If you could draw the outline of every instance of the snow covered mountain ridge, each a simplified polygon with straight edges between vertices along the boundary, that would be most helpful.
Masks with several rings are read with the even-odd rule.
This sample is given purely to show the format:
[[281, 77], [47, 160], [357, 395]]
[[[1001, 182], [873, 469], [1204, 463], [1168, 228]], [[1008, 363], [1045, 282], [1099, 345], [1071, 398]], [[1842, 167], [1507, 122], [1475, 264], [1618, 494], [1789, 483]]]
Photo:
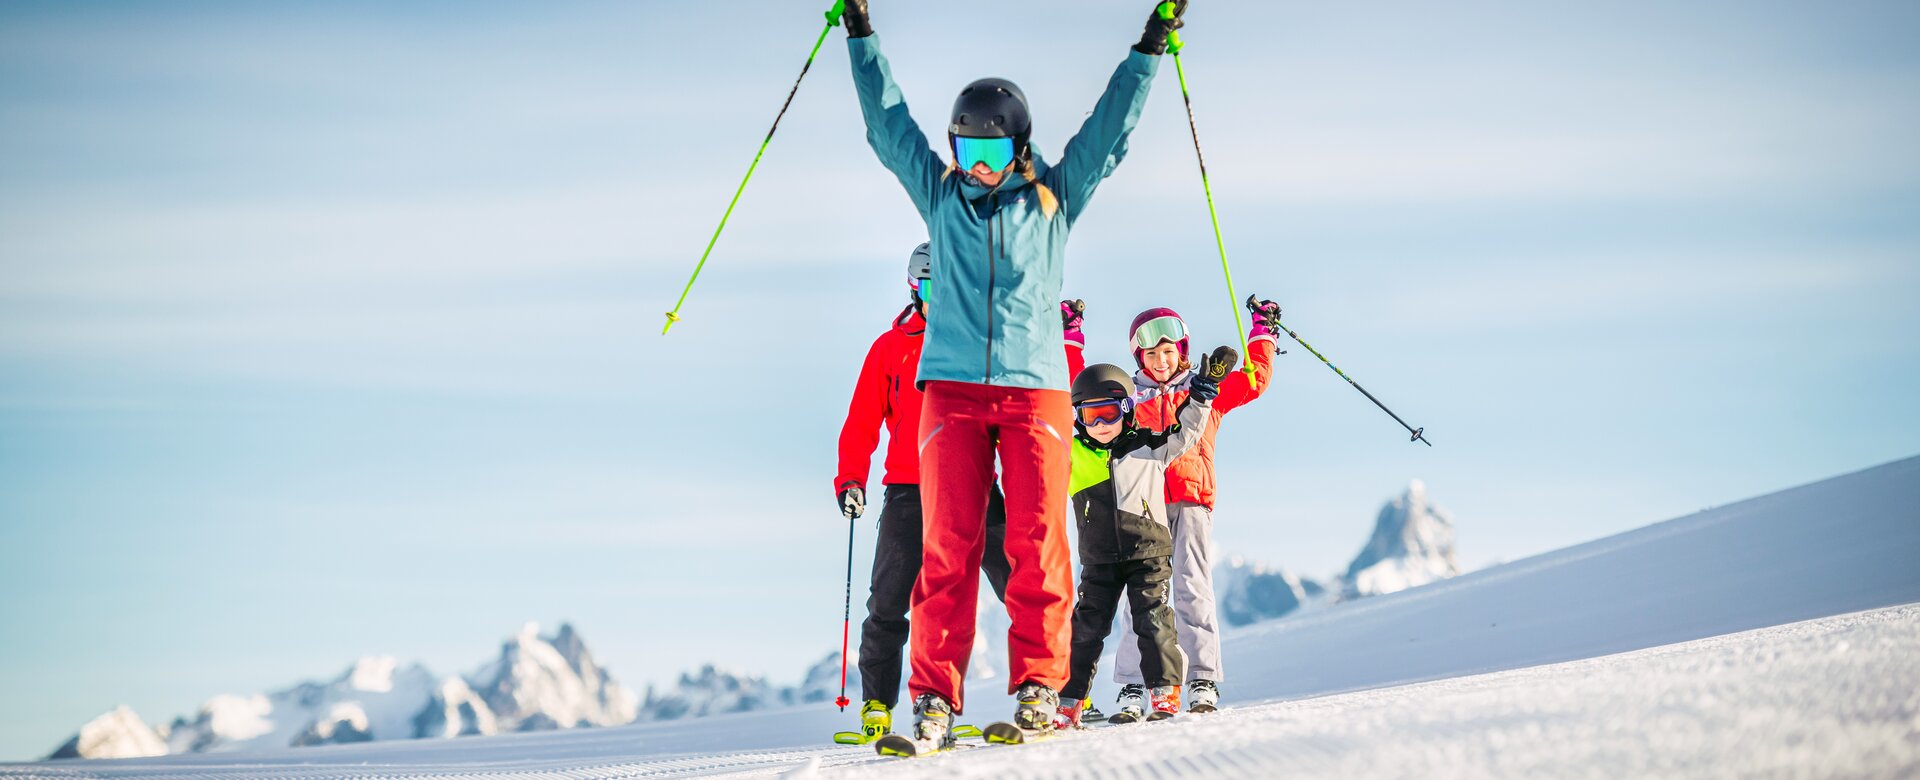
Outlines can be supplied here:
[[[329, 682], [307, 682], [269, 694], [213, 696], [193, 715], [156, 727], [146, 723], [124, 706], [87, 723], [49, 758], [123, 758], [185, 753], [251, 751], [313, 745], [511, 733], [702, 717], [830, 701], [839, 693], [840, 654], [831, 652], [807, 669], [799, 686], [776, 685], [765, 677], [705, 666], [664, 687], [649, 686], [643, 697], [620, 685], [596, 662], [575, 628], [564, 622], [553, 636], [542, 636], [531, 622], [503, 643], [497, 657], [470, 674], [438, 677], [418, 663], [402, 667], [390, 656], [365, 656]], [[1217, 568], [1221, 617], [1230, 625], [1242, 626], [1291, 614], [1303, 608], [1394, 592], [1455, 575], [1453, 517], [1428, 499], [1424, 484], [1417, 480], [1381, 507], [1370, 539], [1343, 574], [1325, 583], [1234, 556]], [[1003, 675], [1006, 619], [994, 601], [984, 598], [969, 679], [988, 680]], [[859, 690], [858, 669], [849, 667], [849, 690]]]
[[214, 696], [193, 715], [156, 728], [145, 723], [130, 708], [120, 707], [86, 724], [49, 758], [122, 758], [184, 753], [230, 752], [381, 740], [463, 736], [625, 724], [638, 719], [638, 698], [597, 664], [573, 626], [563, 623], [553, 636], [542, 636], [532, 622], [504, 642], [496, 658], [470, 675], [438, 678], [418, 663], [402, 667], [390, 656], [364, 656], [333, 680], [304, 683], [266, 694]]

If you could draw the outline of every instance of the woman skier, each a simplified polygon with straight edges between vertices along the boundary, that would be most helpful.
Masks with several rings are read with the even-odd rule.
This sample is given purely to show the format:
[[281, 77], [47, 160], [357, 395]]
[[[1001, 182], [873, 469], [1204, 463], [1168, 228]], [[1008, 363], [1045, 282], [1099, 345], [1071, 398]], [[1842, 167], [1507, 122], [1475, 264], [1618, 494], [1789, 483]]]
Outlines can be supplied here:
[[[1252, 317], [1247, 360], [1254, 370], [1252, 379], [1238, 371], [1223, 380], [1212, 406], [1212, 418], [1198, 447], [1173, 463], [1166, 476], [1166, 498], [1174, 548], [1171, 590], [1179, 643], [1187, 658], [1186, 698], [1192, 712], [1210, 712], [1217, 708], [1222, 670], [1218, 621], [1212, 577], [1212, 509], [1215, 501], [1214, 442], [1224, 415], [1258, 398], [1267, 388], [1279, 330], [1280, 306], [1250, 295], [1246, 305]], [[1137, 315], [1130, 329], [1131, 347], [1140, 370], [1135, 375], [1137, 416], [1141, 426], [1160, 431], [1176, 422], [1175, 415], [1187, 397], [1194, 372], [1188, 357], [1189, 336], [1185, 322], [1172, 309], [1154, 308]], [[1114, 680], [1123, 684], [1113, 722], [1127, 722], [1141, 718], [1148, 706], [1139, 648], [1123, 641], [1117, 651]], [[1122, 612], [1123, 627], [1131, 617]]]
[[[964, 707], [963, 680], [973, 637], [984, 510], [998, 455], [1007, 516], [1009, 688], [1019, 703], [1012, 722], [1025, 729], [1051, 730], [1058, 689], [1067, 682], [1072, 570], [1062, 508], [1067, 498], [1068, 375], [1054, 339], [1066, 239], [1100, 182], [1118, 166], [1147, 98], [1159, 60], [1188, 2], [1177, 0], [1166, 20], [1157, 11], [1056, 165], [1048, 166], [1030, 144], [1033, 123], [1022, 91], [1005, 79], [980, 79], [961, 90], [947, 125], [950, 165], [934, 152], [910, 113], [874, 33], [867, 0], [848, 0], [844, 16], [852, 74], [870, 145], [906, 191], [925, 223], [933, 245], [933, 271], [943, 303], [930, 310], [918, 378], [926, 392], [920, 432], [922, 498], [927, 512], [922, 570], [912, 596], [911, 678], [916, 714], [915, 742], [920, 749], [937, 750], [950, 746], [953, 715]], [[999, 37], [991, 27], [960, 33]]]
[[[897, 703], [900, 689], [901, 652], [909, 637], [908, 600], [921, 567], [923, 524], [917, 440], [923, 395], [916, 382], [925, 329], [925, 315], [935, 296], [929, 244], [921, 243], [910, 255], [907, 272], [910, 303], [894, 319], [891, 327], [874, 341], [863, 363], [838, 442], [838, 471], [833, 484], [842, 514], [849, 520], [860, 518], [867, 503], [865, 488], [872, 455], [884, 425], [889, 438], [884, 465], [885, 496], [877, 525], [877, 537], [867, 610], [859, 644], [859, 665], [864, 702], [861, 712], [862, 732], [835, 738], [869, 743], [891, 732], [891, 711]], [[1004, 601], [1009, 568], [1004, 551], [1006, 524], [1002, 493], [995, 488], [989, 496], [985, 519], [983, 556], [980, 565], [997, 597]], [[1071, 373], [1077, 373], [1084, 362], [1081, 317], [1085, 305], [1077, 300], [1061, 303], [1066, 359]]]

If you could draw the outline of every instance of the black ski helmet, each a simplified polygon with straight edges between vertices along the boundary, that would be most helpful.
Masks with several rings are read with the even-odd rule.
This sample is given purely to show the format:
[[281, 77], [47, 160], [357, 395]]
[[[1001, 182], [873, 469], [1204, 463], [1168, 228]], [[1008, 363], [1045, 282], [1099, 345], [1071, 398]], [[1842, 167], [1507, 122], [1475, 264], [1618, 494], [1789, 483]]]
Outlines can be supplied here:
[[1074, 379], [1071, 386], [1071, 402], [1076, 405], [1092, 401], [1126, 399], [1131, 397], [1133, 392], [1132, 377], [1123, 369], [1116, 365], [1103, 363], [1085, 367]]
[[1000, 78], [983, 78], [973, 82], [962, 90], [953, 105], [949, 130], [950, 137], [993, 138], [1009, 137], [1015, 140], [1015, 159], [1026, 157], [1031, 130], [1031, 118], [1024, 92], [1011, 81]]

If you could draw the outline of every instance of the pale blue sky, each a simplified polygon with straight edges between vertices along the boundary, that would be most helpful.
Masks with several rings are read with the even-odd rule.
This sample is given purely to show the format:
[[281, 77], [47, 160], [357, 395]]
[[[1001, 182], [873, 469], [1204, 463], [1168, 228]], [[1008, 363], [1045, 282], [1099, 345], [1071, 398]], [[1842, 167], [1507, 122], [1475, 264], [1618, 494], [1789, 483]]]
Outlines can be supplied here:
[[[839, 32], [829, 40], [671, 337], [658, 328], [817, 32], [820, 8], [766, 3], [373, 4], [9, 4], [0, 10], [0, 584], [0, 759], [43, 755], [87, 718], [123, 702], [160, 721], [216, 693], [258, 690], [336, 671], [366, 652], [422, 660], [441, 673], [473, 667], [524, 620], [572, 619], [620, 678], [639, 688], [707, 660], [790, 679], [837, 641], [845, 529], [829, 494], [834, 436], [863, 350], [900, 306], [903, 255], [924, 236], [909, 203], [864, 145]], [[1379, 502], [1417, 476], [1458, 518], [1462, 561], [1484, 566], [1915, 453], [1920, 416], [1920, 146], [1920, 11], [1910, 3], [1612, 3], [1577, 9], [1494, 3], [1325, 4], [1198, 0], [1190, 16], [1188, 68], [1239, 288], [1281, 300], [1292, 325], [1437, 443], [1424, 449], [1300, 349], [1282, 359], [1269, 397], [1233, 416], [1220, 437], [1220, 546], [1315, 575], [1339, 569], [1364, 541]], [[1070, 246], [1069, 294], [1088, 299], [1091, 358], [1122, 362], [1126, 321], [1149, 305], [1181, 309], [1205, 346], [1233, 338], [1170, 61], [1125, 164], [1101, 191]], [[1148, 3], [877, 0], [876, 22], [916, 116], [936, 133], [955, 89], [984, 74], [1015, 78], [1035, 103], [1037, 144], [1057, 152], [1137, 33]]]

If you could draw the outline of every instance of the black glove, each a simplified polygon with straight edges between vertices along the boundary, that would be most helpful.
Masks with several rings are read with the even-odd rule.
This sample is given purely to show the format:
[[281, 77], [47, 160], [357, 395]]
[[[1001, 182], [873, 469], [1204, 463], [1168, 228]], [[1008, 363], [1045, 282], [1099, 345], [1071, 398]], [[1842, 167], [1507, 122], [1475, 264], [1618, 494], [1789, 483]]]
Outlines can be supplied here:
[[859, 38], [871, 36], [874, 32], [870, 21], [868, 0], [844, 0], [845, 4], [841, 20], [846, 28], [848, 38]]
[[839, 491], [838, 498], [840, 509], [843, 515], [850, 520], [859, 518], [863, 514], [866, 500], [863, 489], [859, 485], [850, 483]]
[[1141, 40], [1133, 47], [1135, 51], [1150, 55], [1163, 55], [1167, 50], [1169, 34], [1184, 26], [1182, 16], [1188, 5], [1188, 0], [1171, 0], [1174, 5], [1174, 18], [1170, 20], [1160, 18], [1158, 2], [1155, 7], [1146, 24]]
[[1237, 351], [1229, 346], [1220, 346], [1209, 355], [1203, 356], [1189, 384], [1190, 397], [1200, 402], [1209, 402], [1218, 396], [1220, 382], [1235, 369], [1239, 357]]
[[1246, 307], [1252, 318], [1253, 336], [1268, 335], [1276, 335], [1281, 332], [1281, 307], [1275, 302], [1268, 300], [1260, 300], [1253, 294], [1246, 300]]

